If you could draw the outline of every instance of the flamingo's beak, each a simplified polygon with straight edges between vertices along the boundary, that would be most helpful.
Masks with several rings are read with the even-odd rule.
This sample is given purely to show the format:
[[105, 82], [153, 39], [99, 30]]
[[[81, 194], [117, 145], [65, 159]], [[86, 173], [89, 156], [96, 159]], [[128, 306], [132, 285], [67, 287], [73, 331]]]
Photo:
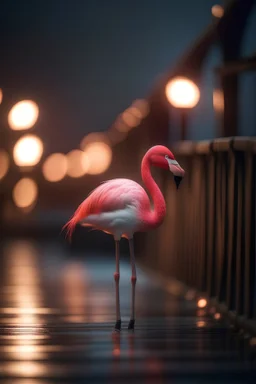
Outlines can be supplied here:
[[182, 177], [180, 176], [174, 176], [174, 180], [176, 185], [177, 190], [178, 189], [180, 184], [182, 180]]

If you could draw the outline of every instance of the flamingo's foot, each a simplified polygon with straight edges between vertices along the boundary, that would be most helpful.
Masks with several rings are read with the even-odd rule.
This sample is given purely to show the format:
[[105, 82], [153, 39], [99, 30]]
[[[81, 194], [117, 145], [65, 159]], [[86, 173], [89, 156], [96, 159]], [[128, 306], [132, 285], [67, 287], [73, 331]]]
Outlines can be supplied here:
[[117, 320], [115, 324], [115, 330], [116, 332], [120, 332], [121, 330], [121, 320]]
[[128, 330], [134, 331], [132, 330], [134, 330], [135, 320], [136, 319], [131, 319], [129, 322], [128, 326]]

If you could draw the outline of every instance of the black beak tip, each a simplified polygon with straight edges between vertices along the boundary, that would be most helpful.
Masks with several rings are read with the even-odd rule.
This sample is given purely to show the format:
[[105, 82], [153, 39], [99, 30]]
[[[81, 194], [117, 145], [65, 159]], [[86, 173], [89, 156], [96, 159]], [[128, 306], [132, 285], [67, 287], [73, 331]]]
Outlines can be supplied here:
[[178, 189], [180, 184], [182, 180], [182, 177], [178, 176], [174, 176], [174, 180], [176, 185], [176, 189]]

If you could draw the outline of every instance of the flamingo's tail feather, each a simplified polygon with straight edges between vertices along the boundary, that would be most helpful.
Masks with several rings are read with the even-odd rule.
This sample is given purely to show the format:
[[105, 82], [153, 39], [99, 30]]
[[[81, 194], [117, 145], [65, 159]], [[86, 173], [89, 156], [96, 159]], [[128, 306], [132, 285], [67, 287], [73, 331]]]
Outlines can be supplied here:
[[73, 215], [67, 223], [63, 226], [62, 230], [66, 230], [66, 238], [68, 238], [71, 242], [72, 235], [74, 231], [76, 226], [81, 220], [87, 216], [87, 207], [88, 205], [86, 199], [85, 201], [81, 203]]

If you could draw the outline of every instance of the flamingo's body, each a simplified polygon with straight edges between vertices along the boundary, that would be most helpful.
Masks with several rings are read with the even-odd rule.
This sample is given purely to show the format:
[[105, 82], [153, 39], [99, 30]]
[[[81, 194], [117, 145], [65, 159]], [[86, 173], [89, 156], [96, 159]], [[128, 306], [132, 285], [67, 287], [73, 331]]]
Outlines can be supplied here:
[[115, 239], [120, 239], [120, 237], [132, 238], [133, 233], [143, 230], [145, 225], [143, 221], [143, 218], [146, 212], [150, 211], [150, 201], [148, 196], [144, 189], [137, 183], [131, 180], [119, 178], [107, 181], [96, 188], [78, 208], [69, 225], [69, 233], [71, 234], [75, 225], [76, 225], [78, 218], [82, 225], [92, 227], [113, 235]]
[[[163, 221], [166, 211], [166, 207], [164, 198], [159, 188], [150, 173], [150, 166], [153, 165], [170, 170], [174, 175], [177, 186], [184, 175], [184, 171], [178, 164], [170, 150], [163, 146], [155, 146], [148, 151], [143, 158], [141, 168], [142, 178], [152, 198], [152, 204], [145, 190], [137, 183], [128, 179], [115, 179], [105, 182], [95, 189], [79, 206], [70, 221], [66, 224], [68, 236], [71, 237], [76, 225], [79, 224], [101, 230], [105, 232], [113, 235], [116, 241], [116, 254], [117, 260], [115, 278], [117, 285], [119, 281], [119, 241], [121, 237], [125, 237], [129, 240], [132, 266], [133, 298], [133, 312], [129, 327], [133, 329], [134, 323], [134, 304], [136, 273], [134, 256], [132, 239], [135, 232], [149, 230], [159, 226]], [[120, 329], [121, 325], [119, 299], [119, 286], [117, 286], [117, 319], [116, 328]]]

